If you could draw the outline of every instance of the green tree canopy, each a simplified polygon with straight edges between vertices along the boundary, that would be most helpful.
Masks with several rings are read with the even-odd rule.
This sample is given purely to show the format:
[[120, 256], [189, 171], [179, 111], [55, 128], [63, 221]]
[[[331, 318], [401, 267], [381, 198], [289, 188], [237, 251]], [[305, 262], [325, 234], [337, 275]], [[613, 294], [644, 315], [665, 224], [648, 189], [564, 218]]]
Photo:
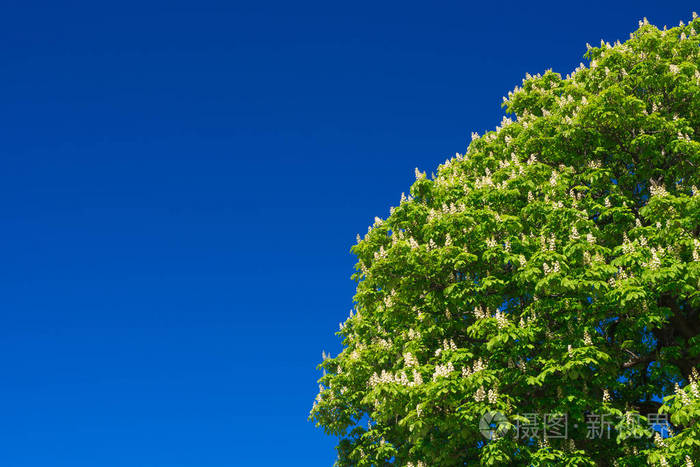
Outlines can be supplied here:
[[[590, 47], [585, 56], [590, 66], [581, 65], [565, 78], [550, 70], [524, 79], [502, 102], [509, 116], [482, 137], [474, 133], [467, 151], [443, 163], [432, 178], [416, 170], [416, 181], [385, 221], [378, 218], [352, 250], [357, 257], [355, 309], [340, 327], [344, 350], [335, 357], [323, 356], [321, 386], [310, 417], [328, 433], [339, 436], [337, 465], [451, 466], [456, 465], [689, 465], [700, 457], [700, 383], [696, 369], [700, 361], [700, 49], [700, 21], [695, 14], [689, 24], [661, 30], [644, 20], [626, 42]], [[490, 440], [480, 431], [479, 422], [488, 411], [501, 412], [508, 420]], [[547, 413], [551, 421], [567, 415], [567, 437], [543, 437]], [[650, 421], [667, 415], [672, 429], [669, 437], [651, 436]], [[609, 436], [589, 433], [595, 415], [613, 424]], [[538, 433], [522, 433], [526, 426], [539, 427]]]

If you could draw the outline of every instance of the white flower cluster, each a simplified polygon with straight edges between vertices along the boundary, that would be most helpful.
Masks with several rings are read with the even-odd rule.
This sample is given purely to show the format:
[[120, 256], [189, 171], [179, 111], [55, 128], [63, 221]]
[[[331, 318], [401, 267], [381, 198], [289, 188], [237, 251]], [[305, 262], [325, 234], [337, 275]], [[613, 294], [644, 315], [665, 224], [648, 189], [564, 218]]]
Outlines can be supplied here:
[[559, 107], [563, 107], [568, 104], [570, 104], [574, 102], [574, 98], [569, 94], [565, 95], [567, 96], [554, 97], [556, 102]]
[[696, 239], [693, 239], [693, 246], [694, 246], [692, 254], [693, 258], [693, 260], [697, 262], [700, 261], [700, 252], [699, 254], [700, 246], [700, 240]]
[[395, 289], [392, 289], [390, 293], [384, 297], [384, 303], [387, 308], [391, 308], [394, 304], [394, 300], [397, 294]]
[[445, 204], [442, 205], [442, 211], [446, 213], [452, 214], [456, 214], [460, 212], [462, 212], [466, 210], [466, 205], [462, 203], [456, 205], [452, 203], [448, 206]]
[[370, 378], [368, 382], [369, 386], [373, 388], [379, 384], [392, 383], [396, 382], [396, 379], [393, 374], [390, 373], [385, 370], [382, 370], [380, 376], [375, 372]]
[[606, 403], [611, 401], [611, 397], [608, 390], [606, 388], [603, 392], [602, 400], [605, 404]]
[[529, 124], [530, 124], [534, 117], [534, 115], [530, 113], [526, 108], [518, 118], [518, 122], [522, 123], [523, 128], [528, 128]]
[[652, 256], [649, 262], [645, 263], [645, 267], [648, 267], [652, 269], [658, 269], [661, 265], [661, 261], [658, 255], [663, 253], [663, 248], [655, 249], [657, 248], [652, 247], [651, 250], [651, 256]]
[[497, 139], [497, 132], [487, 132], [484, 136], [483, 138], [488, 142], [491, 142]]
[[461, 371], [462, 377], [466, 378], [483, 370], [487, 368], [486, 367], [481, 359], [479, 359], [474, 363], [473, 368], [468, 365], [464, 366]]
[[543, 271], [545, 275], [549, 275], [551, 273], [556, 273], [560, 272], [560, 263], [556, 260], [553, 265], [554, 266], [550, 268], [550, 267], [545, 261], [543, 264]]
[[655, 182], [656, 181], [650, 180], [651, 183], [649, 188], [651, 196], [664, 196], [668, 194], [667, 191], [663, 185], [660, 185]]
[[407, 352], [403, 354], [404, 362], [406, 367], [415, 367], [419, 365], [417, 358], [411, 353]]
[[443, 351], [456, 350], [457, 350], [457, 346], [451, 338], [450, 340], [444, 339], [443, 342], [443, 347], [441, 348], [436, 349], [435, 354], [435, 356], [440, 356]]
[[476, 188], [479, 189], [486, 187], [490, 187], [495, 186], [491, 177], [491, 172], [489, 168], [485, 168], [485, 175], [482, 177], [476, 180], [475, 185]]
[[[654, 442], [657, 446], [662, 447], [666, 447], [666, 444], [664, 440], [657, 431], [654, 436]], [[662, 456], [662, 460], [663, 460], [661, 465], [663, 465], [663, 462], [665, 462], [665, 460]], [[668, 465], [667, 462], [666, 465]]]
[[498, 327], [501, 329], [508, 327], [509, 323], [507, 317], [504, 313], [499, 310], [497, 310], [495, 316], [495, 318], [497, 322]]
[[480, 387], [475, 393], [474, 396], [474, 400], [477, 402], [483, 402], [486, 398], [486, 393], [483, 388], [484, 387]]
[[559, 173], [555, 170], [554, 170], [551, 175], [549, 182], [552, 187], [556, 186]]
[[590, 254], [588, 251], [584, 251], [583, 254], [583, 260], [585, 265], [589, 265], [591, 263], [591, 259]]
[[413, 370], [413, 380], [412, 384], [408, 384], [411, 386], [419, 385], [423, 384], [423, 381], [422, 376], [418, 370], [414, 369]]
[[584, 338], [583, 336], [584, 345], [588, 346], [592, 346], [593, 344], [593, 342], [587, 330], [584, 330]]
[[360, 266], [360, 271], [366, 276], [369, 272], [369, 270], [364, 262], [364, 261], [361, 260], [356, 263]]
[[498, 398], [498, 392], [496, 388], [491, 388], [493, 389], [489, 389], [487, 396], [488, 400], [490, 404], [494, 404], [497, 402]]
[[441, 377], [448, 377], [450, 373], [454, 372], [455, 370], [452, 362], [449, 362], [445, 365], [437, 364], [433, 375], [433, 381], [435, 381]]
[[541, 248], [544, 252], [545, 250], [554, 251], [556, 248], [556, 239], [554, 235], [555, 234], [551, 234], [548, 240], [544, 237], [544, 234], [541, 234], [540, 239]]
[[623, 233], [623, 240], [622, 249], [623, 253], [627, 254], [631, 253], [635, 251], [635, 244], [631, 243], [626, 233], [627, 232]]
[[414, 386], [423, 384], [422, 376], [420, 374], [416, 369], [413, 369], [413, 381], [410, 381], [407, 376], [405, 371], [402, 371], [396, 375], [393, 374], [384, 370], [378, 375], [376, 372], [369, 378], [368, 385], [373, 388], [380, 384], [385, 384], [392, 383], [399, 384], [403, 386]]
[[496, 128], [496, 132], [500, 131], [500, 129], [504, 128], [512, 124], [513, 122], [513, 120], [505, 116], [503, 116], [500, 127], [498, 125]]
[[444, 214], [456, 214], [465, 210], [466, 210], [466, 205], [462, 204], [456, 205], [452, 202], [449, 206], [444, 202], [440, 209], [435, 209], [431, 208], [428, 212], [427, 221], [429, 223], [433, 220], [440, 218]]
[[474, 313], [476, 318], [479, 319], [484, 319], [491, 315], [487, 307], [485, 311], [480, 304], [479, 306], [474, 308]]
[[387, 257], [387, 253], [382, 245], [381, 247], [380, 245], [380, 249], [374, 253], [374, 259], [377, 260], [383, 259]]
[[486, 365], [480, 357], [474, 364], [473, 367], [472, 374], [473, 374], [477, 373], [486, 369]]
[[570, 235], [570, 240], [577, 240], [581, 237], [580, 236], [576, 227], [577, 226], [573, 226], [572, 229], [572, 231]]
[[443, 342], [443, 349], [446, 350], [457, 350], [457, 347], [454, 341], [451, 338], [449, 341], [446, 339], [444, 339]]
[[403, 231], [402, 230], [398, 230], [396, 231], [392, 231], [391, 239], [392, 241], [392, 245], [394, 245], [401, 241], [405, 239], [405, 235]]
[[374, 338], [372, 342], [374, 344], [380, 347], [381, 348], [387, 349], [391, 348], [392, 344], [392, 343], [391, 339], [386, 340], [382, 338]]
[[679, 384], [675, 382], [675, 395], [680, 399], [681, 403], [685, 406], [689, 405], [691, 402], [690, 398], [686, 392], [680, 388]]

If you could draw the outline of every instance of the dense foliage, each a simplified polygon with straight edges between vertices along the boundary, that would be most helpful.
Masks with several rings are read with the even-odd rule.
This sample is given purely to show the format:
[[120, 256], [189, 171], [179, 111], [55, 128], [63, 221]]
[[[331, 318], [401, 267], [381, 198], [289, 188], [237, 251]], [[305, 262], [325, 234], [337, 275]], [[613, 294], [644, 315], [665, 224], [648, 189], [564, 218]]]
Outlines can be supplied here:
[[[695, 15], [689, 24], [661, 30], [644, 20], [626, 42], [589, 47], [584, 63], [565, 78], [551, 70], [527, 78], [503, 100], [507, 115], [498, 127], [482, 136], [473, 133], [467, 152], [445, 162], [431, 178], [416, 169], [417, 181], [386, 220], [378, 219], [352, 249], [357, 258], [355, 309], [339, 331], [344, 348], [337, 357], [323, 356], [321, 386], [310, 417], [328, 433], [339, 437], [337, 465], [453, 466], [460, 465], [690, 465], [700, 457], [700, 383], [696, 369], [700, 361], [700, 50], [700, 21]], [[490, 440], [479, 431], [480, 419], [488, 411], [500, 411], [509, 421]], [[545, 415], [568, 418], [566, 437], [543, 437]], [[609, 436], [590, 436], [593, 415], [613, 422]], [[649, 421], [664, 415], [671, 421], [668, 436], [654, 435]], [[539, 432], [521, 433], [526, 421], [539, 428]]]

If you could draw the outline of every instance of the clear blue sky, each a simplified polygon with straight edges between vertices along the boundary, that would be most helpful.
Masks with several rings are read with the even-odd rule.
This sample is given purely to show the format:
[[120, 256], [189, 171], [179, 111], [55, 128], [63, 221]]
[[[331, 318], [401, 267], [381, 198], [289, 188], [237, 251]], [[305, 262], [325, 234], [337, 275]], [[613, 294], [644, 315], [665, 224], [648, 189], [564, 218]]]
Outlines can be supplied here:
[[429, 172], [448, 157], [465, 150], [472, 131], [484, 132], [501, 122], [501, 99], [529, 72], [570, 72], [582, 59], [586, 42], [625, 40], [644, 15], [657, 26], [690, 19], [693, 3], [595, 2], [510, 3], [303, 2], [169, 2], [3, 2], [0, 17], [1, 252], [0, 277], [0, 466], [142, 467], [328, 466], [335, 457], [332, 440], [306, 420], [316, 391], [321, 350], [337, 353], [341, 347], [334, 333], [352, 306], [354, 260], [349, 251], [357, 232], [364, 233], [375, 215], [385, 218], [412, 182], [415, 166]]

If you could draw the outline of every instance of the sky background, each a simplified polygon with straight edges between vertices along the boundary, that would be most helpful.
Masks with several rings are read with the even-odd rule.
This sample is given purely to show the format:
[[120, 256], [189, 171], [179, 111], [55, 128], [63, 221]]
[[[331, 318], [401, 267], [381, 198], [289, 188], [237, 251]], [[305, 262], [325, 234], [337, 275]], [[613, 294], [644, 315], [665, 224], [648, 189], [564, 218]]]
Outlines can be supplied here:
[[342, 347], [334, 334], [352, 307], [354, 257], [348, 252], [358, 232], [364, 234], [376, 215], [384, 218], [414, 180], [414, 167], [431, 172], [448, 157], [465, 151], [472, 131], [482, 134], [500, 124], [502, 97], [525, 77], [551, 68], [565, 76], [582, 61], [586, 42], [626, 40], [644, 15], [654, 24], [672, 26], [691, 18], [692, 2], [477, 3], [403, 2], [170, 2], [59, 2], [3, 1], [0, 10], [0, 240], [0, 466], [107, 467], [329, 466], [335, 458], [334, 441], [306, 420], [316, 393], [322, 349], [335, 355]]

